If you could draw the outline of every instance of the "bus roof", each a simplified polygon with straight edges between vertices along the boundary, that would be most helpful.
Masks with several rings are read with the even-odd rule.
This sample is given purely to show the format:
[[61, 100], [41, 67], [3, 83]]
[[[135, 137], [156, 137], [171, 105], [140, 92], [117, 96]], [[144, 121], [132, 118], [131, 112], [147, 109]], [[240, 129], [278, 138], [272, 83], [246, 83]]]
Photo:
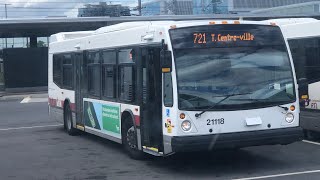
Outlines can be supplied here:
[[307, 22], [314, 22], [319, 20], [312, 18], [286, 18], [284, 19], [275, 19], [265, 20], [265, 22], [274, 23], [276, 23], [278, 25], [284, 25], [293, 24]]
[[[131, 22], [127, 22], [109, 26], [102, 27], [98, 29], [95, 31], [89, 31], [67, 32], [63, 32], [55, 34], [53, 34], [50, 38], [50, 43], [59, 42], [68, 40], [81, 38], [88, 37], [95, 35], [114, 32], [119, 31], [132, 29], [137, 28], [146, 27], [146, 29], [149, 27], [153, 26], [155, 28], [159, 27], [160, 28], [166, 27], [167, 28], [171, 28], [169, 27], [174, 26], [177, 28], [202, 25], [207, 25], [211, 22], [214, 22], [214, 24], [222, 24], [226, 22], [229, 24], [233, 24], [236, 20], [197, 20], [195, 21], [145, 21]], [[237, 20], [240, 24], [261, 24], [270, 25], [270, 22], [262, 21], [247, 21]]]
[[318, 20], [313, 20], [311, 21], [304, 21], [293, 23], [287, 23], [283, 25], [280, 26], [282, 27], [284, 34], [284, 36], [289, 39], [299, 38], [308, 37], [313, 37], [320, 36], [320, 31], [319, 33], [320, 25], [320, 21]]
[[85, 37], [92, 35], [94, 31], [79, 31], [75, 32], [63, 32], [55, 34], [50, 36], [50, 43], [53, 42], [58, 42], [62, 41], [75, 39]]

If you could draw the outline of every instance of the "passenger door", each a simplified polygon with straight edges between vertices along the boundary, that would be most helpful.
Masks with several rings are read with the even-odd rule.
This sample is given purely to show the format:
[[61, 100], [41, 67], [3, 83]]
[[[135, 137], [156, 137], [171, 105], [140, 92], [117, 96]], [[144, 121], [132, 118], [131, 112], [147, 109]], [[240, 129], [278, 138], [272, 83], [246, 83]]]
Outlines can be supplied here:
[[160, 48], [142, 48], [141, 54], [142, 60], [142, 111], [143, 133], [144, 143], [148, 146], [157, 147], [161, 152], [163, 147], [162, 130], [162, 86], [160, 66]]
[[83, 90], [82, 86], [84, 85], [84, 69], [83, 52], [78, 52], [74, 54], [74, 58], [75, 68], [74, 72], [75, 88], [75, 95], [76, 113], [76, 124], [79, 125], [84, 126], [83, 117], [82, 118], [83, 110]]

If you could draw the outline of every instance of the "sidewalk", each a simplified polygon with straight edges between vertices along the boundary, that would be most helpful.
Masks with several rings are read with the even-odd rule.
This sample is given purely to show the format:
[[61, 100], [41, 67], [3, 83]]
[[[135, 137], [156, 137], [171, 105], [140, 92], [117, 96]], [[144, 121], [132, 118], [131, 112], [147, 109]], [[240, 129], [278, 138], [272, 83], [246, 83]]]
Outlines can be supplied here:
[[25, 98], [25, 97], [38, 98], [46, 98], [48, 97], [48, 93], [46, 91], [40, 92], [25, 92], [15, 93], [11, 93], [0, 91], [0, 101], [17, 100], [21, 100]]

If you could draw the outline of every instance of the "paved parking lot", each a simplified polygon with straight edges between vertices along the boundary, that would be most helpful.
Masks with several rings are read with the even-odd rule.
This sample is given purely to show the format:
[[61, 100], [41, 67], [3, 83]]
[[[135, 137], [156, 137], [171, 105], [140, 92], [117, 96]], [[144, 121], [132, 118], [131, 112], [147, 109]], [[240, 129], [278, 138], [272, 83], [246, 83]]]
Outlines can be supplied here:
[[47, 104], [44, 98], [35, 99], [31, 97], [27, 102], [21, 103], [22, 99], [8, 100], [0, 100], [0, 152], [1, 156], [0, 171], [0, 179], [128, 179], [132, 180], [149, 179], [270, 179], [320, 179], [320, 143], [312, 141], [299, 142], [286, 146], [268, 146], [244, 148], [238, 151], [221, 151], [206, 153], [190, 153], [178, 154], [165, 158], [159, 158], [151, 157], [143, 161], [136, 161], [129, 158], [123, 151], [120, 145], [85, 133], [79, 136], [68, 136], [63, 130], [62, 126], [54, 122], [49, 121], [47, 113]]

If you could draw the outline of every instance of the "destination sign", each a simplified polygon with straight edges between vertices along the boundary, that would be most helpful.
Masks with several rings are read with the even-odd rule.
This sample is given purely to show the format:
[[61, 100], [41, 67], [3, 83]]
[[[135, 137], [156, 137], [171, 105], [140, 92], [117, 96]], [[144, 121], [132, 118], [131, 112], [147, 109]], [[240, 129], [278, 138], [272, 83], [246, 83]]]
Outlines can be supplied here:
[[225, 25], [203, 26], [199, 26], [183, 28], [180, 29], [178, 28], [170, 30], [171, 41], [174, 49], [189, 48], [223, 48], [236, 47], [269, 46], [276, 46], [280, 45], [283, 46], [285, 45], [283, 36], [279, 27], [263, 25], [252, 25], [245, 24], [241, 25]]
[[195, 33], [193, 34], [194, 44], [206, 44], [208, 41], [213, 42], [227, 42], [234, 41], [232, 42], [241, 41], [254, 41], [255, 37], [253, 34], [249, 33], [244, 33], [239, 35], [231, 34], [224, 34], [206, 33]]

